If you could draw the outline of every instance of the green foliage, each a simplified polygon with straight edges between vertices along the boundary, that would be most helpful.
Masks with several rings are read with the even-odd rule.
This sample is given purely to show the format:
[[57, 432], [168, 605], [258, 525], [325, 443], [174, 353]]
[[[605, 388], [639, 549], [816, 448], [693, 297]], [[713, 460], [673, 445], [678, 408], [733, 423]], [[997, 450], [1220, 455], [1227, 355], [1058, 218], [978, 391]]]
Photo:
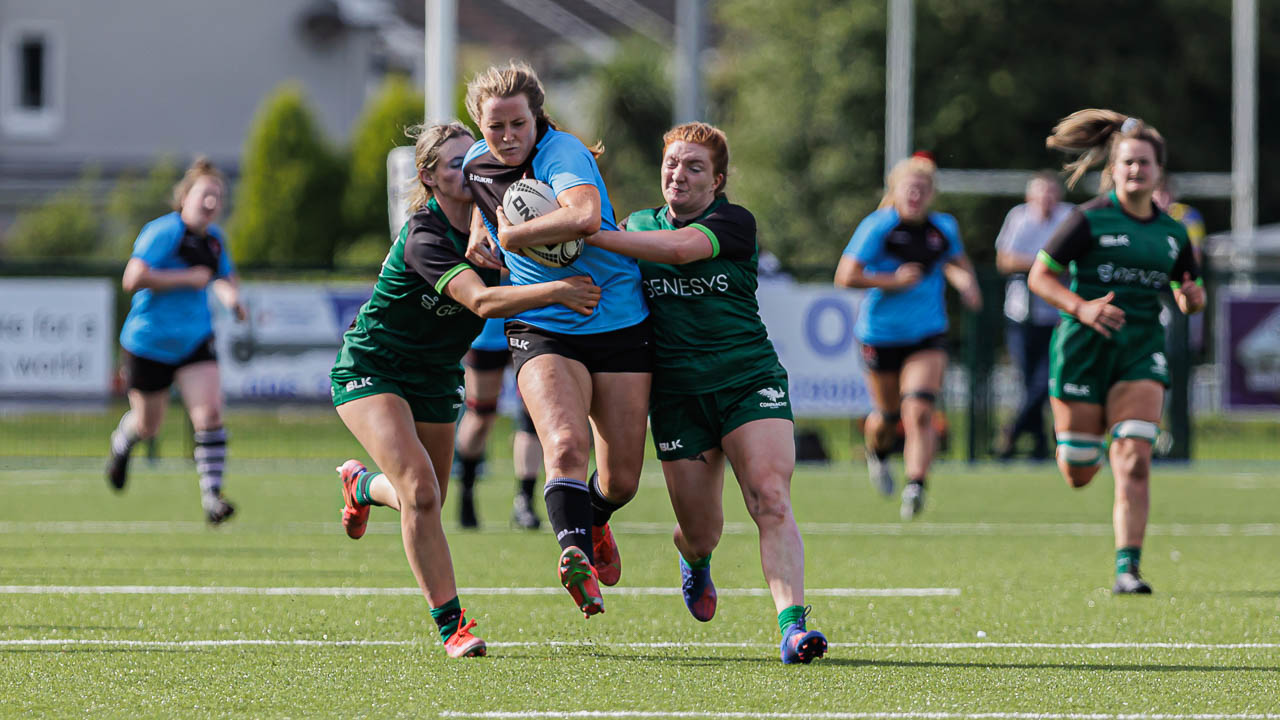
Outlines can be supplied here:
[[[916, 3], [913, 145], [934, 151], [942, 168], [1038, 169], [1061, 166], [1064, 156], [1045, 150], [1044, 139], [1058, 120], [1081, 107], [1106, 107], [1138, 116], [1159, 128], [1169, 141], [1170, 171], [1225, 171], [1230, 168], [1231, 124], [1230, 4], [1215, 0], [1171, 0], [1165, 3], [1128, 5], [1091, 1], [923, 0]], [[713, 79], [735, 158], [729, 193], [755, 212], [761, 224], [761, 242], [790, 264], [832, 268], [858, 221], [876, 206], [883, 177], [885, 3], [850, 3], [833, 0], [725, 0], [716, 6], [723, 31], [721, 69]], [[1003, 216], [1018, 199], [941, 194], [935, 207], [957, 215], [969, 251], [978, 261], [988, 257]], [[1259, 116], [1262, 128], [1280, 107], [1280, 43], [1266, 41], [1280, 32], [1280, 4], [1262, 3], [1259, 10]], [[1261, 222], [1280, 220], [1280, 178], [1261, 172], [1258, 202]], [[1280, 157], [1280, 139], [1261, 132], [1259, 168]], [[1193, 202], [1205, 211], [1211, 230], [1226, 225], [1225, 203]], [[1071, 199], [1081, 201], [1088, 195], [1080, 190]], [[1134, 45], [1136, 27], [1144, 39]]]
[[724, 29], [722, 71], [713, 78], [716, 94], [725, 100], [723, 126], [729, 136], [732, 162], [727, 194], [757, 216], [761, 244], [791, 266], [809, 264], [834, 267], [839, 251], [859, 219], [875, 207], [881, 187], [884, 89], [883, 71], [885, 13], [882, 3], [849, 3], [832, 0], [799, 0], [786, 4], [763, 0], [729, 0], [716, 6]]
[[228, 227], [233, 255], [239, 264], [259, 263], [330, 266], [341, 230], [341, 203], [346, 176], [341, 161], [323, 140], [299, 86], [287, 84], [277, 89], [257, 112], [244, 152], [241, 178], [235, 192], [235, 210]]
[[598, 159], [601, 171], [608, 184], [611, 201], [620, 220], [633, 211], [660, 204], [659, 169], [662, 155], [661, 138], [672, 122], [672, 88], [668, 78], [666, 51], [639, 35], [621, 42], [618, 51], [609, 62], [597, 68], [594, 75], [601, 94], [596, 103], [597, 115], [596, 122], [607, 151]]
[[424, 98], [404, 77], [392, 75], [387, 78], [377, 94], [367, 104], [353, 131], [349, 153], [349, 180], [342, 200], [342, 211], [346, 232], [339, 244], [339, 249], [374, 238], [382, 245], [384, 255], [389, 233], [387, 214], [387, 154], [394, 147], [413, 143], [404, 133], [406, 128], [422, 122]]
[[98, 209], [97, 193], [101, 177], [99, 168], [87, 168], [75, 185], [59, 192], [42, 205], [21, 213], [8, 233], [5, 254], [10, 260], [29, 260], [55, 258], [81, 258], [93, 255], [102, 244], [105, 235], [103, 221]]
[[174, 157], [165, 155], [159, 158], [144, 177], [129, 172], [120, 176], [106, 200], [105, 212], [108, 223], [107, 235], [99, 253], [103, 258], [121, 260], [129, 256], [133, 245], [143, 225], [172, 211], [172, 189], [182, 177], [182, 169], [177, 163]]

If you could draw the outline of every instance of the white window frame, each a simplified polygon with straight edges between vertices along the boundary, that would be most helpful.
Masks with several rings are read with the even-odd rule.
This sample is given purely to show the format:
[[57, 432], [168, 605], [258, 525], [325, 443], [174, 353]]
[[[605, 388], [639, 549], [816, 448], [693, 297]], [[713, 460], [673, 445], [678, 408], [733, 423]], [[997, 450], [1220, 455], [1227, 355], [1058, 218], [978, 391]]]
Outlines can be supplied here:
[[[6, 24], [0, 31], [0, 132], [11, 139], [26, 140], [43, 140], [55, 137], [63, 126], [65, 113], [65, 51], [64, 34], [60, 25], [51, 21], [29, 20], [18, 20]], [[21, 60], [20, 54], [23, 38], [37, 36], [44, 42], [44, 107], [34, 110], [20, 106]]]

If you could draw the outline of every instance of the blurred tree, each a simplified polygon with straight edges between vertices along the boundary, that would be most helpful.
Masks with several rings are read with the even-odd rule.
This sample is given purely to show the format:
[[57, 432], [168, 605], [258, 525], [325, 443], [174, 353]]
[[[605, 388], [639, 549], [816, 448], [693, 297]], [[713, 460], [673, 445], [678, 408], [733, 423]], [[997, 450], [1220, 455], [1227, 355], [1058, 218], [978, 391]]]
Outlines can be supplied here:
[[668, 53], [663, 48], [640, 36], [634, 36], [621, 42], [614, 56], [595, 70], [599, 97], [595, 105], [598, 115], [595, 122], [607, 150], [598, 161], [619, 221], [636, 210], [657, 205], [662, 202], [659, 184], [659, 167], [662, 156], [661, 137], [672, 124], [672, 92], [668, 69]]
[[723, 125], [730, 140], [731, 164], [727, 194], [757, 215], [762, 246], [776, 254], [787, 266], [818, 265], [834, 267], [837, 255], [859, 219], [875, 207], [881, 182], [883, 134], [885, 9], [881, 3], [849, 3], [836, 0], [798, 0], [784, 4], [768, 0], [728, 0], [716, 6], [723, 29], [721, 71], [712, 80], [715, 95], [723, 99]]
[[[1101, 0], [921, 0], [916, 3], [914, 145], [934, 152], [943, 168], [1037, 169], [1060, 166], [1064, 157], [1046, 150], [1043, 141], [1059, 118], [1084, 107], [1107, 107], [1144, 118], [1167, 136], [1171, 171], [1225, 171], [1230, 169], [1230, 4], [1219, 0], [1169, 0], [1164, 3], [1119, 5]], [[885, 4], [829, 0], [725, 0], [716, 6], [724, 34], [714, 86], [730, 137], [735, 169], [729, 191], [759, 216], [762, 243], [792, 265], [832, 268], [858, 221], [877, 205], [883, 175]], [[957, 214], [969, 251], [979, 262], [992, 257], [991, 247], [1005, 213], [1017, 198], [941, 195], [936, 208]], [[1260, 4], [1259, 127], [1280, 109], [1280, 43], [1267, 41], [1280, 36], [1280, 2]], [[1280, 153], [1280, 136], [1260, 133], [1260, 221], [1280, 221], [1280, 181], [1264, 171]], [[1227, 203], [1196, 202], [1207, 214], [1211, 228], [1226, 226]], [[1088, 196], [1082, 189], [1070, 198], [1079, 201]]]
[[341, 211], [345, 174], [341, 162], [321, 136], [299, 86], [287, 83], [272, 93], [258, 110], [245, 147], [241, 168], [242, 174], [235, 192], [234, 213], [230, 219], [228, 229], [234, 257], [239, 264], [263, 263], [285, 265], [332, 266], [336, 242], [342, 233]]
[[116, 181], [106, 200], [105, 211], [107, 222], [106, 237], [99, 254], [105, 259], [121, 260], [128, 258], [140, 230], [148, 222], [172, 211], [173, 189], [182, 176], [182, 169], [171, 155], [160, 156], [144, 177], [131, 173], [122, 174]]
[[9, 260], [33, 260], [57, 258], [87, 258], [97, 253], [105, 237], [103, 219], [98, 208], [99, 199], [97, 195], [102, 173], [97, 167], [87, 167], [75, 184], [57, 193], [41, 205], [19, 214], [7, 235], [5, 254]]
[[[387, 213], [387, 154], [393, 147], [412, 144], [412, 139], [405, 136], [406, 128], [422, 122], [424, 98], [403, 76], [391, 75], [386, 78], [378, 92], [369, 100], [353, 131], [349, 153], [349, 178], [342, 202], [345, 233], [339, 242], [339, 255], [345, 257], [345, 249], [354, 245], [381, 246], [381, 254], [373, 260], [373, 264], [380, 262], [390, 241]], [[358, 258], [368, 253], [356, 253]]]

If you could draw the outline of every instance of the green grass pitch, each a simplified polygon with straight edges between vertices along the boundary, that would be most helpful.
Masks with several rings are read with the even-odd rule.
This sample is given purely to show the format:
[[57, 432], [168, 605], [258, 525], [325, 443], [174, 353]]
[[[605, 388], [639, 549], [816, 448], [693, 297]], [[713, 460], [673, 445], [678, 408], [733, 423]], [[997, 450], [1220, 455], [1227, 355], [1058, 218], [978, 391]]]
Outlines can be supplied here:
[[1273, 463], [1158, 466], [1153, 481], [1152, 524], [1142, 567], [1157, 593], [1147, 598], [1112, 598], [1111, 479], [1105, 470], [1088, 489], [1071, 492], [1048, 465], [938, 465], [924, 515], [914, 524], [899, 523], [896, 504], [873, 493], [863, 468], [844, 462], [796, 472], [792, 500], [805, 537], [811, 623], [833, 643], [827, 657], [809, 666], [783, 666], [778, 658], [776, 619], [761, 576], [755, 532], [732, 479], [726, 485], [727, 528], [712, 569], [723, 596], [713, 622], [695, 623], [676, 594], [678, 572], [669, 534], [673, 520], [656, 461], [649, 462], [638, 498], [614, 519], [625, 571], [618, 590], [605, 589], [606, 614], [585, 621], [555, 580], [556, 544], [550, 533], [510, 530], [510, 460], [492, 460], [480, 488], [482, 531], [460, 532], [452, 501], [445, 511], [462, 603], [491, 647], [487, 659], [448, 660], [405, 561], [394, 511], [375, 508], [370, 533], [357, 543], [345, 538], [338, 523], [341, 499], [333, 467], [355, 448], [330, 439], [291, 459], [238, 459], [233, 439], [226, 492], [239, 506], [238, 516], [218, 530], [204, 526], [191, 464], [175, 458], [137, 461], [125, 493], [109, 492], [98, 459], [0, 459], [0, 717], [390, 717], [893, 718], [1279, 717], [1280, 707], [1280, 480]]

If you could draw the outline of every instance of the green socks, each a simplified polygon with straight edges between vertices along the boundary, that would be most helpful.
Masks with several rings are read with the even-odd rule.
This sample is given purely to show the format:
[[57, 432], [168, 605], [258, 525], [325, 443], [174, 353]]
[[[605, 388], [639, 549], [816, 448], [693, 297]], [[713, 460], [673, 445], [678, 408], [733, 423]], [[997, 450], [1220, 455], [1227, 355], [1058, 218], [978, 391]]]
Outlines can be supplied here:
[[702, 570], [710, 567], [712, 555], [709, 554], [705, 557], [696, 561], [691, 561], [681, 555], [681, 558], [688, 567], [692, 570]]
[[1135, 546], [1129, 546], [1117, 549], [1116, 554], [1116, 574], [1129, 573], [1137, 574], [1140, 561], [1141, 553], [1141, 547]]
[[370, 485], [374, 478], [382, 473], [375, 473], [366, 471], [357, 479], [355, 487], [355, 498], [357, 503], [366, 506], [380, 506], [380, 503], [375, 502], [371, 497], [370, 492]]
[[805, 607], [798, 605], [794, 605], [786, 608], [778, 614], [778, 623], [780, 631], [784, 633], [790, 625], [798, 625], [801, 629], [805, 629]]
[[443, 641], [447, 641], [457, 630], [462, 614], [460, 603], [456, 596], [439, 607], [430, 609], [430, 614], [437, 625]]

